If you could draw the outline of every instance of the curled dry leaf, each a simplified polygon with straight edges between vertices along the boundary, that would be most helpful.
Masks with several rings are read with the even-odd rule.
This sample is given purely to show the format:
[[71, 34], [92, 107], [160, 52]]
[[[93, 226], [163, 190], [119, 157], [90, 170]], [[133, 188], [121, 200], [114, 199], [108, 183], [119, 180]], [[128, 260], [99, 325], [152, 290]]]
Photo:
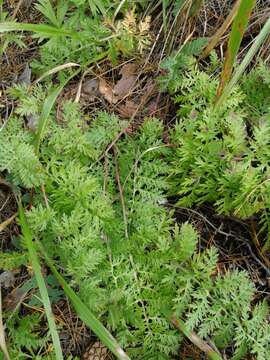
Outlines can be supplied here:
[[6, 311], [13, 311], [17, 308], [18, 308], [25, 298], [27, 294], [27, 291], [23, 290], [23, 289], [19, 287], [14, 289], [13, 289], [4, 299], [3, 305]]
[[138, 109], [139, 105], [134, 102], [135, 101], [126, 100], [124, 104], [120, 104], [120, 105], [118, 108], [118, 112], [120, 117], [125, 118], [131, 118]]
[[113, 91], [114, 95], [118, 97], [120, 99], [127, 95], [132, 89], [134, 86], [136, 82], [137, 76], [135, 75], [136, 73], [137, 68], [136, 64], [129, 63], [129, 64], [124, 65], [121, 70], [120, 73], [122, 76], [120, 80], [118, 81], [114, 87]]
[[137, 65], [133, 63], [130, 63], [126, 64], [121, 68], [120, 73], [123, 77], [128, 77], [136, 74], [137, 70]]
[[99, 82], [99, 91], [102, 96], [110, 103], [113, 104], [117, 102], [118, 100], [117, 96], [115, 96], [111, 87], [104, 79], [101, 79]]
[[99, 87], [99, 80], [97, 79], [89, 79], [85, 81], [82, 86], [82, 92], [87, 95], [90, 96], [98, 96], [100, 94]]

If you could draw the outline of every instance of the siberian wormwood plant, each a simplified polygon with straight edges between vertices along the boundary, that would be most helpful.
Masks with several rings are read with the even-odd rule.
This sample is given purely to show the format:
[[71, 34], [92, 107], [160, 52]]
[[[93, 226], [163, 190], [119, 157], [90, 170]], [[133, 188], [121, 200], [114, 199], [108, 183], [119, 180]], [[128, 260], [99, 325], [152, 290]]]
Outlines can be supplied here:
[[[221, 350], [230, 347], [234, 353], [233, 359], [242, 359], [250, 352], [260, 360], [270, 357], [268, 308], [265, 302], [254, 305], [255, 289], [245, 272], [232, 271], [225, 274], [217, 273], [218, 254], [214, 248], [197, 251], [198, 234], [188, 222], [180, 227], [174, 223], [174, 215], [165, 208], [164, 204], [169, 185], [167, 179], [173, 169], [176, 179], [187, 179], [179, 172], [187, 167], [185, 160], [179, 165], [181, 152], [195, 161], [192, 155], [196, 148], [190, 139], [190, 148], [183, 152], [184, 145], [178, 148], [174, 166], [168, 165], [167, 158], [173, 156], [173, 150], [167, 148], [162, 141], [163, 125], [158, 119], [147, 119], [136, 134], [123, 136], [108, 153], [106, 148], [126, 125], [113, 115], [101, 113], [90, 119], [81, 115], [76, 104], [69, 102], [65, 104], [61, 121], [53, 121], [57, 114], [53, 114], [38, 156], [33, 145], [35, 134], [25, 128], [22, 114], [26, 114], [29, 101], [37, 101], [37, 111], [41, 97], [37, 89], [27, 94], [18, 87], [12, 93], [19, 97], [20, 106], [0, 134], [0, 170], [14, 186], [14, 191], [21, 192], [22, 188], [35, 188], [31, 209], [27, 214], [30, 226], [36, 238], [40, 239], [47, 252], [56, 259], [74, 288], [87, 305], [115, 335], [132, 359], [169, 359], [179, 351], [181, 336], [171, 324], [170, 317], [175, 316], [184, 320], [189, 330], [194, 330], [203, 338], [211, 338]], [[198, 111], [206, 107], [207, 97], [201, 96], [206, 81], [210, 98], [214, 86], [206, 74], [202, 74], [193, 65], [185, 80], [197, 93], [196, 99], [187, 86], [182, 85], [182, 113], [187, 117], [193, 107]], [[184, 142], [192, 126], [195, 135], [197, 120], [192, 118], [187, 123], [186, 132], [179, 123], [176, 129], [175, 140]], [[212, 116], [208, 124], [201, 136], [211, 136], [216, 117]], [[238, 95], [224, 110], [224, 114], [237, 106], [242, 96]], [[231, 121], [237, 139], [242, 123]], [[15, 262], [18, 266], [18, 256], [14, 253]], [[232, 151], [236, 151], [234, 143], [230, 144]], [[9, 266], [13, 255], [8, 254]], [[178, 182], [174, 181], [174, 189], [178, 188]], [[199, 122], [207, 121], [206, 115]], [[12, 336], [12, 324], [8, 329]], [[228, 126], [224, 116], [223, 124]]]
[[[207, 202], [212, 202], [220, 213], [231, 214], [243, 218], [247, 218], [258, 213], [261, 214], [263, 228], [269, 224], [268, 217], [270, 202], [269, 161], [270, 147], [269, 143], [270, 125], [269, 119], [270, 113], [270, 72], [262, 62], [248, 74], [244, 76], [240, 84], [234, 89], [232, 94], [218, 110], [214, 105], [218, 83], [218, 79], [209, 73], [200, 70], [193, 58], [188, 58], [181, 54], [164, 63], [169, 72], [162, 80], [162, 84], [167, 87], [174, 96], [175, 103], [179, 105], [178, 115], [179, 119], [172, 133], [172, 141], [176, 146], [171, 158], [172, 170], [170, 174], [171, 193], [179, 195], [179, 204], [189, 207]], [[172, 74], [177, 71], [179, 76], [175, 79]], [[213, 75], [213, 63], [209, 68]]]

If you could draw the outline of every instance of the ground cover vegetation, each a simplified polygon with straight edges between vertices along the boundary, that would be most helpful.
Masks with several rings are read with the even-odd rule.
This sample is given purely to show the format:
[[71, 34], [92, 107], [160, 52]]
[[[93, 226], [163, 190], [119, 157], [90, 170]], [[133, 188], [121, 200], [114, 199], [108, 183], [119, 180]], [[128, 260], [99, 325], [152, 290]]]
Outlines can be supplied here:
[[[25, 59], [17, 77], [13, 77], [4, 70], [1, 80], [4, 101], [1, 107], [0, 150], [1, 230], [2, 240], [0, 286], [0, 346], [2, 359], [94, 359], [96, 344], [105, 351], [100, 360], [114, 356], [119, 359], [197, 359], [203, 356], [213, 359], [268, 359], [270, 355], [269, 293], [267, 283], [259, 286], [253, 276], [256, 271], [259, 277], [269, 277], [269, 149], [270, 74], [263, 45], [270, 28], [269, 20], [261, 18], [261, 2], [249, 0], [229, 4], [223, 21], [210, 41], [200, 29], [200, 14], [213, 6], [211, 1], [69, 1], [41, 0], [37, 2], [1, 2], [0, 45], [1, 67], [10, 69], [9, 54], [34, 47], [32, 60]], [[233, 236], [215, 227], [199, 209], [202, 205], [210, 206], [217, 216], [231, 217], [247, 227], [251, 223], [253, 236], [244, 240], [256, 261], [249, 266], [237, 266], [235, 259], [224, 259], [224, 244], [219, 248], [214, 231], [204, 240], [197, 221], [178, 218], [177, 208], [204, 216], [217, 233]], [[70, 319], [70, 328], [82, 320], [72, 335], [90, 329], [90, 350], [83, 355], [86, 345], [71, 348], [65, 342], [65, 320], [62, 316], [72, 306], [76, 320]], [[249, 25], [253, 16], [260, 21], [251, 46]], [[222, 42], [228, 47], [225, 57], [213, 48]], [[239, 248], [238, 237], [234, 235], [231, 248]], [[239, 50], [243, 41], [250, 50]], [[241, 259], [250, 256], [240, 251]], [[260, 49], [260, 57], [253, 57]], [[232, 31], [226, 32], [232, 22]], [[192, 351], [186, 355], [191, 344]]]

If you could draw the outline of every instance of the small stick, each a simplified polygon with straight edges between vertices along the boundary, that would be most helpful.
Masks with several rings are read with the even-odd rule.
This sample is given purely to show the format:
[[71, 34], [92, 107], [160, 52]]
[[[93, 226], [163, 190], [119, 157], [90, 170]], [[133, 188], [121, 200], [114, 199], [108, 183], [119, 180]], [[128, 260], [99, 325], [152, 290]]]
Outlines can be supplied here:
[[20, 8], [24, 0], [20, 0], [17, 5], [11, 17], [12, 20], [16, 20], [15, 19]]
[[5, 339], [5, 332], [3, 323], [2, 312], [2, 299], [1, 284], [0, 287], [0, 347], [3, 353], [6, 360], [10, 360], [10, 358], [7, 347]]
[[0, 224], [0, 232], [1, 232], [17, 217], [18, 213], [16, 211], [16, 213], [6, 220]]
[[223, 360], [223, 359], [220, 354], [213, 350], [213, 348], [203, 340], [196, 334], [193, 332], [188, 330], [185, 324], [181, 319], [176, 319], [174, 316], [171, 320], [172, 324], [179, 330], [196, 346], [207, 355], [210, 360]]
[[221, 26], [212, 37], [209, 42], [207, 46], [203, 52], [201, 56], [201, 60], [207, 57], [210, 53], [216, 46], [220, 39], [229, 27], [234, 19], [240, 5], [241, 1], [242, 0], [237, 0], [234, 5], [231, 11]]

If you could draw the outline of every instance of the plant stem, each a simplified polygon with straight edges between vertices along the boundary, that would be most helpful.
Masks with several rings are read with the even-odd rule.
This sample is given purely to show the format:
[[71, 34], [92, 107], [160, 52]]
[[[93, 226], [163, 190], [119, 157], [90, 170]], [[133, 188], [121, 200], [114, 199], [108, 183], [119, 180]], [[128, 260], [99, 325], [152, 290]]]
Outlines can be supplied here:
[[223, 35], [231, 24], [235, 17], [239, 8], [241, 1], [242, 0], [237, 0], [234, 5], [229, 14], [225, 20], [222, 25], [211, 38], [207, 46], [204, 50], [200, 58], [203, 59], [209, 55], [211, 51], [215, 48], [218, 43]]
[[216, 104], [216, 107], [220, 106], [224, 101], [240, 78], [255, 55], [266, 38], [270, 31], [270, 18], [269, 18], [255, 39], [252, 45], [241, 63], [235, 71], [231, 79], [227, 85], [224, 89], [222, 94], [218, 100]]
[[247, 27], [250, 16], [254, 6], [255, 6], [256, 0], [241, 0], [237, 13], [233, 22], [232, 28], [229, 39], [223, 69], [220, 80], [220, 83], [217, 92], [217, 101], [222, 95], [226, 86], [230, 80], [233, 69], [236, 59], [245, 31]]
[[183, 320], [173, 317], [171, 321], [174, 326], [179, 330], [196, 346], [207, 355], [209, 359], [214, 360], [223, 360], [220, 354], [213, 350], [211, 346], [209, 345], [204, 341], [196, 334], [188, 329], [185, 324]]

